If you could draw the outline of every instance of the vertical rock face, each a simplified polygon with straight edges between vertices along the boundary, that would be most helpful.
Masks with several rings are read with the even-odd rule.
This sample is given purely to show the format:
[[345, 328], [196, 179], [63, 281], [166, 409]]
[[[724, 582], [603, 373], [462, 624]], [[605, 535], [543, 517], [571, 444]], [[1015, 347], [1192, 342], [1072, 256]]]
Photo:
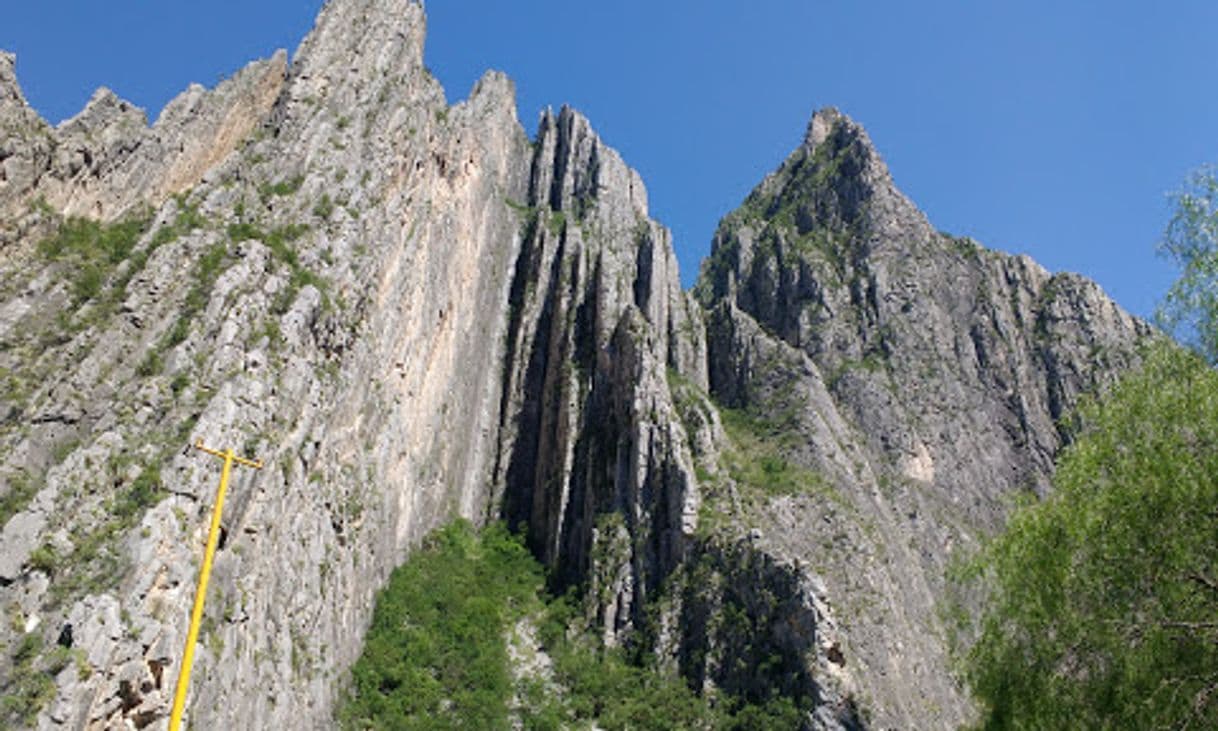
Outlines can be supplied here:
[[[802, 146], [721, 225], [694, 296], [681, 290], [669, 232], [649, 217], [643, 182], [576, 111], [544, 112], [532, 143], [517, 121], [511, 81], [490, 71], [454, 106], [421, 62], [426, 22], [416, 1], [331, 0], [295, 56], [255, 62], [212, 90], [190, 87], [149, 128], [142, 112], [101, 89], [80, 114], [53, 129], [24, 103], [9, 55], [0, 55], [0, 558], [1, 683], [7, 692], [33, 688], [47, 701], [29, 723], [41, 728], [146, 728], [167, 716], [217, 465], [185, 446], [197, 439], [264, 459], [264, 470], [235, 473], [192, 686], [189, 719], [196, 728], [326, 728], [347, 668], [358, 654], [377, 588], [423, 534], [456, 516], [520, 525], [560, 585], [583, 586], [587, 614], [607, 643], [640, 645], [705, 692], [762, 700], [776, 687], [807, 702], [810, 728], [946, 727], [967, 717], [967, 705], [950, 676], [934, 603], [952, 550], [999, 524], [1007, 494], [1045, 487], [1061, 437], [1054, 424], [1080, 394], [1133, 362], [1133, 343], [1149, 333], [1088, 282], [937, 233], [898, 191], [862, 129], [832, 110], [815, 116]], [[742, 438], [723, 428], [725, 420], [761, 425], [809, 488], [761, 496], [749, 490]]]
[[24, 229], [15, 218], [21, 202], [27, 199], [43, 171], [50, 166], [54, 147], [53, 130], [26, 102], [15, 74], [15, 55], [0, 51], [0, 249], [28, 230], [28, 225]]
[[636, 173], [598, 139], [584, 118], [564, 107], [557, 117], [545, 112], [539, 129], [526, 206], [519, 206], [525, 235], [511, 296], [511, 324], [498, 484], [504, 486], [503, 513], [510, 525], [526, 524], [534, 550], [567, 584], [581, 581], [593, 566], [593, 544], [624, 545], [615, 565], [596, 567], [611, 585], [612, 600], [601, 610], [607, 639], [612, 641], [635, 621], [648, 594], [679, 560], [696, 514], [696, 490], [682, 426], [676, 418], [667, 386], [667, 369], [686, 369], [692, 379], [703, 380], [703, 348], [695, 313], [681, 290], [668, 232], [647, 217], [646, 193]]

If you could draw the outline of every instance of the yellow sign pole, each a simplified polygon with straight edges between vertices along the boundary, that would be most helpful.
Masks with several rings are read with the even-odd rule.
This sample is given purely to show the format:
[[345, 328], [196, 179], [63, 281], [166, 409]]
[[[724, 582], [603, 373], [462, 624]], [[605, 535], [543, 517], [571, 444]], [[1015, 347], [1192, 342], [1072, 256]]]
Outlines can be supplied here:
[[169, 727], [169, 731], [179, 731], [181, 723], [193, 660], [194, 650], [201, 622], [207, 587], [219, 536], [221, 519], [228, 480], [232, 465], [236, 463], [256, 469], [262, 469], [262, 462], [249, 460], [236, 456], [231, 448], [223, 452], [205, 447], [200, 439], [194, 448], [225, 460], [215, 502], [202, 566], [196, 591], [190, 625], [178, 677]]

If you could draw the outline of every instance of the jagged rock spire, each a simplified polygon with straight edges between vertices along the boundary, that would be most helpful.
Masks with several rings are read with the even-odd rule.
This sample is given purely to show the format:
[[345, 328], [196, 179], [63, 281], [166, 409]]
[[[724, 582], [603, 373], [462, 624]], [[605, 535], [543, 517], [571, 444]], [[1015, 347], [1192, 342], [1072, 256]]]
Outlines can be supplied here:
[[530, 185], [532, 204], [542, 205], [580, 217], [586, 211], [596, 210], [603, 222], [629, 226], [648, 216], [647, 191], [638, 173], [627, 165], [617, 152], [603, 143], [584, 115], [565, 105], [556, 116], [549, 108], [542, 113], [537, 134], [539, 154], [536, 159], [542, 163], [534, 166]]
[[9, 113], [10, 109], [26, 107], [26, 102], [16, 76], [15, 69], [16, 57], [13, 53], [0, 50], [0, 113]]
[[424, 72], [423, 55], [426, 25], [422, 4], [414, 0], [330, 0], [323, 8], [314, 27], [299, 46], [294, 57], [292, 71], [294, 95], [307, 96], [319, 104], [325, 101], [351, 105], [371, 101], [367, 96], [368, 87], [379, 80], [399, 81], [413, 74]]

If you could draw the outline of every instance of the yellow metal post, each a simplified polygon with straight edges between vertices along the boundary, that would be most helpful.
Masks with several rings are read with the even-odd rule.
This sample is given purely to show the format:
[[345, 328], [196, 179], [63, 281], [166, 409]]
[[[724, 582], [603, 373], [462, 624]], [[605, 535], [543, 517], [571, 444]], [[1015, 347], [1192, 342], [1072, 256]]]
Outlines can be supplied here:
[[226, 491], [232, 465], [236, 463], [256, 469], [262, 469], [262, 463], [238, 457], [229, 449], [223, 452], [208, 448], [199, 441], [193, 446], [199, 450], [223, 459], [224, 463], [215, 501], [203, 562], [196, 591], [191, 619], [178, 677], [169, 727], [169, 731], [179, 731], [181, 723], [197, 639], [202, 617], [207, 587], [219, 536], [221, 519]]

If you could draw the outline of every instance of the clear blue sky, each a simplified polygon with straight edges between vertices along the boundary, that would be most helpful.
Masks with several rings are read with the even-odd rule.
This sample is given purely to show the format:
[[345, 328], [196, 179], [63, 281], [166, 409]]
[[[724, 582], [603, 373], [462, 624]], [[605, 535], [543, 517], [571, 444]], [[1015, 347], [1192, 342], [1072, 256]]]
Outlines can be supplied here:
[[[1201, 162], [1218, 162], [1218, 53], [1218, 2], [1161, 2], [1022, 2], [805, 0], [617, 2], [431, 0], [427, 63], [445, 85], [450, 102], [463, 98], [484, 68], [500, 68], [516, 79], [521, 120], [531, 134], [540, 108], [569, 103], [586, 113], [605, 139], [642, 173], [650, 192], [653, 214], [673, 229], [685, 281], [691, 282], [718, 220], [798, 143], [813, 108], [834, 104], [865, 125], [902, 187], [941, 230], [973, 236], [990, 247], [1030, 254], [1050, 269], [1086, 273], [1135, 313], [1149, 315], [1173, 275], [1152, 249], [1170, 213], [1165, 195]], [[208, 85], [281, 46], [294, 51], [320, 6], [319, 0], [215, 0], [205, 3], [72, 0], [7, 4], [0, 27], [0, 47], [18, 52], [18, 72], [30, 102], [53, 123], [71, 115], [103, 84], [155, 114], [192, 80]]]

